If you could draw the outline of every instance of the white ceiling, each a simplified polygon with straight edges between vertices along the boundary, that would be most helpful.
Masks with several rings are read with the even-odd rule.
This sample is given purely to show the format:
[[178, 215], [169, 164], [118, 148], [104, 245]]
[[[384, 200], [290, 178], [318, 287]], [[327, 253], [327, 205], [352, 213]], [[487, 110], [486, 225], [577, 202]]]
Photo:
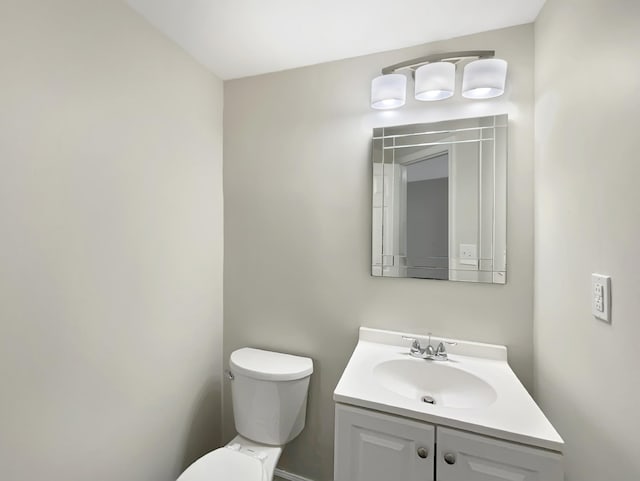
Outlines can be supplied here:
[[534, 21], [545, 0], [126, 0], [128, 4], [221, 78], [230, 79], [276, 71], [415, 45]]

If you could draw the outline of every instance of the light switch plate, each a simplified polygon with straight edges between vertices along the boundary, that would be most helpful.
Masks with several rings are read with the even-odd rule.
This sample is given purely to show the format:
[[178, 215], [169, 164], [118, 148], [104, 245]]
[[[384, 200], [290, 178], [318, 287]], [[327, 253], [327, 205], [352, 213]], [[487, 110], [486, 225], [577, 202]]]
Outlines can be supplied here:
[[459, 249], [460, 264], [478, 266], [477, 251], [477, 245], [473, 244], [460, 244]]
[[611, 323], [611, 277], [594, 273], [592, 276], [592, 313], [596, 318], [608, 323]]

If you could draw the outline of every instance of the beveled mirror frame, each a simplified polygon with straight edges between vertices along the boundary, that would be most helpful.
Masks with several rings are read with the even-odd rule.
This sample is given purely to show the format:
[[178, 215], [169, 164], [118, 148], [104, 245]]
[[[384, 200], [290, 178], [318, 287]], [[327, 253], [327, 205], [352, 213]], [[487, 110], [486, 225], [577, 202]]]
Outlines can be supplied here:
[[[506, 284], [507, 262], [507, 173], [508, 116], [500, 115], [418, 124], [377, 128], [373, 129], [372, 156], [373, 184], [372, 205], [372, 275], [384, 277], [407, 277], [501, 284]], [[448, 257], [423, 257], [416, 261], [409, 256], [406, 250], [406, 240], [402, 243], [402, 229], [406, 233], [406, 195], [397, 195], [399, 178], [398, 169], [402, 169], [402, 159], [411, 148], [416, 155], [422, 155], [430, 149], [447, 150], [449, 166], [448, 181]], [[461, 168], [476, 169], [477, 184], [467, 190], [455, 185], [464, 177]], [[466, 190], [477, 193], [476, 218], [468, 214], [471, 196]], [[467, 196], [465, 216], [457, 215], [456, 209], [463, 192]], [[476, 255], [469, 257], [468, 245]]]

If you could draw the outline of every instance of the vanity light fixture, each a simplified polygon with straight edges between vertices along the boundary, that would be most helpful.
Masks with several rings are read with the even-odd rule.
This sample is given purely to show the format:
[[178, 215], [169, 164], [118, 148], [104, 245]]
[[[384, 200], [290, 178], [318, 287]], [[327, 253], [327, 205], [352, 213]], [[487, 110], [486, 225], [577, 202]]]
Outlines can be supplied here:
[[415, 97], [417, 100], [430, 101], [442, 100], [453, 96], [455, 87], [455, 64], [448, 62], [441, 62], [436, 62], [428, 63], [419, 67], [415, 71]]
[[410, 70], [414, 78], [415, 90], [415, 99], [423, 101], [443, 100], [453, 96], [455, 89], [456, 64], [462, 61], [475, 59], [465, 65], [463, 73], [462, 96], [471, 99], [486, 99], [496, 97], [504, 93], [506, 78], [507, 64], [505, 60], [493, 58], [496, 52], [487, 50], [442, 53], [421, 57], [382, 68], [382, 74], [371, 81], [371, 107], [375, 109], [391, 109], [403, 106], [406, 100], [406, 88], [407, 78], [400, 70]]
[[392, 74], [382, 75], [372, 80], [372, 86], [371, 107], [377, 109], [391, 109], [400, 107], [404, 105], [406, 100], [406, 86], [407, 80], [406, 75], [390, 73]]
[[493, 58], [485, 58], [470, 62], [464, 68], [462, 91], [462, 96], [466, 98], [475, 99], [493, 98], [504, 94], [507, 68], [507, 63], [505, 60]]

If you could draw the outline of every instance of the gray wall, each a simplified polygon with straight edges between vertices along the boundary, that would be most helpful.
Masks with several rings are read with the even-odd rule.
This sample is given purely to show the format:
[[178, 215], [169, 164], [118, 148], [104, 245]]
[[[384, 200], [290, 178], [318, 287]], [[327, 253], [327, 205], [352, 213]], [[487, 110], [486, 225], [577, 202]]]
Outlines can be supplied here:
[[[638, 94], [640, 35], [640, 2], [628, 0], [548, 0], [536, 23], [536, 130], [535, 341], [535, 380], [537, 399], [567, 443], [566, 464], [568, 481], [635, 481], [640, 479], [640, 458], [638, 454], [640, 383], [637, 370], [640, 363], [640, 291], [638, 246], [640, 237], [640, 173], [638, 123], [640, 104]], [[612, 275], [613, 323], [609, 326], [591, 316], [591, 276], [593, 272]]]
[[[225, 82], [224, 137], [224, 185], [225, 195], [224, 358], [240, 346], [253, 346], [312, 356], [316, 364], [310, 388], [307, 429], [286, 448], [280, 465], [287, 470], [320, 481], [332, 480], [333, 438], [333, 410], [332, 393], [357, 340], [358, 326], [405, 330], [509, 345], [511, 365], [529, 388], [532, 382], [533, 202], [533, 25], [526, 25], [411, 48], [234, 81]], [[506, 286], [407, 279], [374, 278], [370, 276], [371, 180], [370, 140], [373, 127], [504, 113], [510, 113], [509, 174], [509, 280]], [[421, 103], [411, 99], [403, 109], [387, 113], [369, 109], [370, 81], [384, 66], [428, 53], [481, 48], [493, 49], [509, 62], [509, 87], [504, 97], [475, 103], [459, 97], [440, 103]], [[224, 405], [225, 442], [234, 432], [229, 390], [226, 384]]]
[[222, 83], [119, 1], [60, 0], [56, 1], [3, 0], [0, 12], [2, 79], [0, 93], [0, 318], [0, 480], [103, 481], [174, 481], [186, 463], [220, 443], [220, 404], [222, 291]]

